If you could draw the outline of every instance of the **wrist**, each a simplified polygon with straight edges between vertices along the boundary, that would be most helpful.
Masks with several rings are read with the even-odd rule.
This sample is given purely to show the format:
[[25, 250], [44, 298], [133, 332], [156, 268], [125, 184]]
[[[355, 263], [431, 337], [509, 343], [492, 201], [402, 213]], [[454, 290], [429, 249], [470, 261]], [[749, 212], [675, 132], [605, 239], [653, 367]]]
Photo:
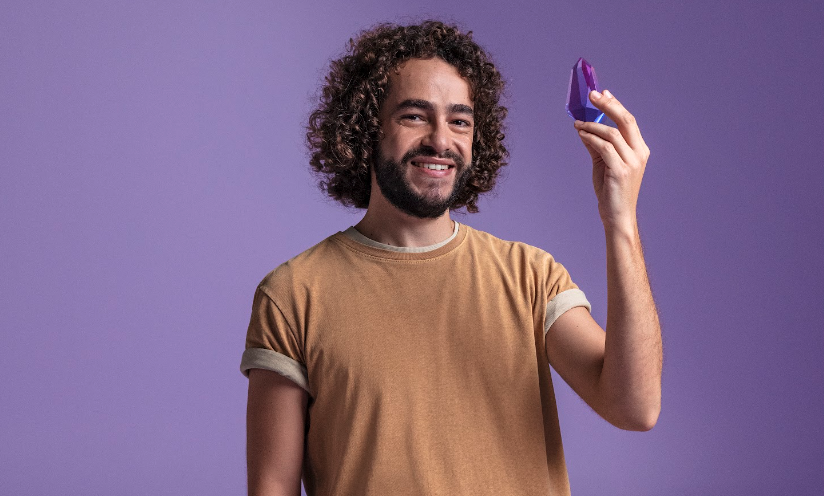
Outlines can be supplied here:
[[605, 234], [609, 240], [609, 238], [633, 241], [640, 238], [637, 222], [637, 218], [633, 217], [624, 219], [611, 221], [603, 220]]

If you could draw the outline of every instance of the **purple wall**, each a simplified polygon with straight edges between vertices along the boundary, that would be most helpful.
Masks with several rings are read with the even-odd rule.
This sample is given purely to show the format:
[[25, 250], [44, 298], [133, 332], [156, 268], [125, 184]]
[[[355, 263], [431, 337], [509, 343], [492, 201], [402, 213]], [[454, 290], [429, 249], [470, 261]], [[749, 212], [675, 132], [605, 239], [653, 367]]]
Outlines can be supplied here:
[[244, 435], [246, 379], [237, 371], [255, 283], [271, 268], [360, 217], [323, 200], [307, 170], [301, 130], [326, 63], [356, 31], [382, 20], [412, 21], [423, 16], [445, 17], [473, 30], [509, 79], [511, 165], [496, 195], [481, 202], [482, 213], [458, 218], [474, 227], [546, 248], [565, 264], [593, 302], [596, 320], [605, 321], [604, 241], [591, 184], [589, 161], [563, 108], [570, 67], [582, 55], [597, 68], [599, 79], [636, 115], [652, 153], [639, 203], [642, 234], [665, 333], [664, 405], [658, 427], [646, 434], [620, 432], [598, 418], [558, 380], [560, 412], [573, 491], [578, 494], [821, 494], [824, 489], [824, 380], [821, 366], [824, 349], [824, 174], [821, 117], [824, 113], [824, 8], [820, 2], [536, 2], [450, 4], [371, 1], [340, 9], [335, 2], [304, 1], [285, 7], [269, 2], [55, 2], [11, 0], [0, 5], [0, 406], [0, 493], [19, 495], [108, 494], [128, 495], [239, 494], [245, 491]]

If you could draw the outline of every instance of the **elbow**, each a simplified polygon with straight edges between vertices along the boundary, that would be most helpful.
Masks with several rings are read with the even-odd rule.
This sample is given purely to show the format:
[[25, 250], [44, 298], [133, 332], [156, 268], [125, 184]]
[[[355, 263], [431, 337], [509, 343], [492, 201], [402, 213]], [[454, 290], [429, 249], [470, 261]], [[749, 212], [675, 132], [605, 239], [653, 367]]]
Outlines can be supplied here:
[[643, 432], [650, 431], [657, 423], [660, 413], [660, 403], [642, 408], [638, 408], [628, 409], [620, 413], [616, 412], [612, 415], [608, 417], [604, 416], [606, 420], [617, 428], [628, 431]]
[[622, 428], [629, 431], [644, 432], [650, 431], [657, 423], [660, 411], [656, 410], [656, 411], [648, 413], [644, 415], [638, 415], [634, 418], [628, 421]]
[[596, 409], [604, 419], [617, 428], [628, 431], [645, 432], [652, 430], [657, 423], [660, 415], [662, 402], [660, 383], [643, 388], [642, 387], [622, 388], [616, 387], [607, 389], [612, 393], [606, 397], [602, 397], [598, 405], [600, 409]]
[[657, 423], [660, 413], [660, 404], [658, 406], [636, 411], [624, 418], [620, 425], [615, 425], [624, 430], [640, 432], [646, 432], [651, 430]]

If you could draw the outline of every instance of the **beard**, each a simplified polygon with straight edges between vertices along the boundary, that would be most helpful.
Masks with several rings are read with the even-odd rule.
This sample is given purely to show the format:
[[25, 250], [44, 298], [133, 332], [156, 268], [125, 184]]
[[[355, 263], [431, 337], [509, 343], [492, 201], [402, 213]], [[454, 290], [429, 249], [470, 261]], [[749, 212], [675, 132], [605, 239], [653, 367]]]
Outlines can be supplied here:
[[455, 179], [451, 193], [445, 197], [435, 197], [419, 194], [414, 191], [404, 175], [403, 165], [414, 167], [410, 162], [413, 157], [435, 157], [439, 155], [430, 147], [419, 147], [407, 152], [399, 162], [383, 158], [379, 150], [376, 155], [374, 168], [376, 177], [376, 181], [383, 196], [395, 207], [407, 214], [422, 219], [439, 217], [455, 203], [462, 192], [470, 176], [471, 165], [465, 166], [464, 160], [456, 153], [448, 151], [438, 157], [451, 159], [459, 172]]

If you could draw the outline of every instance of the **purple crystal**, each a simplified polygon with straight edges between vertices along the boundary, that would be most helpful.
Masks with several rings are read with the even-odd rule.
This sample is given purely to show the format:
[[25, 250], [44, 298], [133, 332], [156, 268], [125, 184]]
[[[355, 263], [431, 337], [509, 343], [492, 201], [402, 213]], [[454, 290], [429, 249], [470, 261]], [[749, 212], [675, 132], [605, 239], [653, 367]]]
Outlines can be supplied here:
[[574, 119], [589, 122], [600, 122], [604, 116], [603, 112], [593, 106], [589, 99], [589, 93], [592, 91], [600, 91], [597, 80], [594, 68], [583, 58], [579, 58], [571, 72], [566, 108], [567, 113]]

